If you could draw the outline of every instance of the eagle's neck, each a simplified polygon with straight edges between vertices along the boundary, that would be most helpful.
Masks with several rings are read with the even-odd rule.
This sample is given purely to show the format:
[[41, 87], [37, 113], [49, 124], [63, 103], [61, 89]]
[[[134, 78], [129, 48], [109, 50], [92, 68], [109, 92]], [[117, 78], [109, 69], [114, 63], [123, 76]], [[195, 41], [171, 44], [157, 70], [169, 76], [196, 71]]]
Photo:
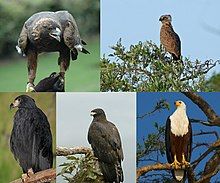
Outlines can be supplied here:
[[177, 108], [175, 112], [170, 116], [171, 124], [170, 122], [171, 126], [171, 131], [174, 135], [178, 136], [182, 136], [187, 134], [188, 132], [189, 122], [188, 118], [186, 114], [186, 110], [181, 108]]

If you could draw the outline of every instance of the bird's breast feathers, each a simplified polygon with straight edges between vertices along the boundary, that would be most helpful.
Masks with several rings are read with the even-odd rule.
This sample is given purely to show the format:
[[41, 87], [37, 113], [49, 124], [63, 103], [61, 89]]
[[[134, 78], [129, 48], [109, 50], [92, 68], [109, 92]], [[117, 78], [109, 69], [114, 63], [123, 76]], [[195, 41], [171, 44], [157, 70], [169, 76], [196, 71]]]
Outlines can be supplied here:
[[171, 126], [170, 125], [171, 131], [172, 133], [178, 136], [182, 136], [187, 134], [188, 132], [189, 125], [189, 121], [187, 116], [185, 112], [180, 111], [176, 111], [174, 114], [169, 117]]

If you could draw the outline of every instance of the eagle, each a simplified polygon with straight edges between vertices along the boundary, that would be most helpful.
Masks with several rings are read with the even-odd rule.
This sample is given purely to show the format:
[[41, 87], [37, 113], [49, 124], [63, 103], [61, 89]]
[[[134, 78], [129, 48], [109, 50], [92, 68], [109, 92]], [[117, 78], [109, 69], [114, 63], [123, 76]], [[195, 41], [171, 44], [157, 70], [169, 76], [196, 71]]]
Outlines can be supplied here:
[[26, 89], [27, 92], [34, 90], [34, 81], [36, 76], [37, 64], [37, 58], [39, 53], [46, 52], [59, 52], [58, 63], [60, 67], [60, 71], [64, 79], [65, 72], [69, 68], [70, 62], [70, 54], [73, 61], [77, 59], [78, 51], [86, 54], [90, 53], [82, 46], [87, 44], [81, 39], [79, 31], [75, 20], [71, 14], [67, 11], [60, 11], [54, 12], [44, 11], [32, 15], [24, 24], [18, 39], [18, 44], [16, 47], [18, 53], [23, 55], [27, 57], [28, 77], [28, 83]]
[[90, 143], [94, 153], [94, 156], [98, 158], [98, 160], [100, 167], [101, 171], [106, 182], [113, 183], [113, 182], [118, 183], [123, 182], [124, 179], [123, 174], [121, 163], [123, 161], [124, 157], [123, 153], [121, 140], [120, 135], [116, 127], [113, 123], [108, 121], [106, 118], [105, 111], [104, 113], [103, 109], [98, 108], [91, 111], [91, 116], [93, 116], [93, 120], [89, 128], [88, 135], [88, 142]]
[[23, 178], [28, 176], [32, 173], [35, 173], [47, 169], [52, 168], [53, 163], [52, 142], [52, 136], [49, 123], [47, 117], [43, 112], [43, 111], [36, 106], [34, 99], [26, 95], [20, 95], [14, 99], [14, 102], [10, 104], [10, 108], [18, 108], [14, 116], [13, 127], [10, 138], [10, 149], [14, 156], [14, 157], [18, 162], [24, 174], [22, 176]]
[[159, 19], [162, 23], [162, 25], [160, 31], [160, 41], [163, 46], [164, 46], [165, 50], [171, 54], [173, 58], [173, 60], [180, 60], [181, 52], [181, 43], [180, 39], [178, 35], [174, 30], [171, 23], [172, 19], [171, 15], [162, 15]]
[[43, 79], [35, 86], [34, 87], [34, 91], [37, 92], [64, 92], [64, 80], [60, 74], [61, 73], [58, 73], [54, 72], [50, 74], [50, 76]]
[[168, 118], [166, 123], [165, 138], [166, 152], [168, 163], [170, 163], [172, 166], [174, 170], [172, 170], [171, 169], [173, 178], [178, 182], [184, 182], [186, 177], [186, 172], [187, 171], [180, 168], [185, 168], [190, 166], [190, 162], [192, 145], [192, 131], [191, 124], [187, 116], [186, 111], [186, 106], [184, 102], [179, 100], [174, 103], [177, 108], [174, 113], [170, 116]]

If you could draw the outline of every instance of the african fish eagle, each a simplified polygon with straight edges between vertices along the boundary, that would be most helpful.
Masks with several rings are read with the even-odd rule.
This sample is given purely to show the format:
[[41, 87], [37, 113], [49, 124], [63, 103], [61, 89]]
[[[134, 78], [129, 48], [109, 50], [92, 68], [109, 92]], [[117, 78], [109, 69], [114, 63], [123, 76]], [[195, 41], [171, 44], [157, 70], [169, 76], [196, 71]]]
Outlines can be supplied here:
[[171, 163], [171, 164], [173, 168], [172, 173], [173, 177], [176, 181], [183, 182], [185, 181], [187, 171], [184, 169], [190, 165], [191, 150], [192, 142], [192, 130], [191, 125], [186, 113], [186, 106], [184, 102], [179, 100], [174, 103], [177, 108], [172, 115], [168, 117], [166, 124], [165, 138], [166, 152], [168, 162]]

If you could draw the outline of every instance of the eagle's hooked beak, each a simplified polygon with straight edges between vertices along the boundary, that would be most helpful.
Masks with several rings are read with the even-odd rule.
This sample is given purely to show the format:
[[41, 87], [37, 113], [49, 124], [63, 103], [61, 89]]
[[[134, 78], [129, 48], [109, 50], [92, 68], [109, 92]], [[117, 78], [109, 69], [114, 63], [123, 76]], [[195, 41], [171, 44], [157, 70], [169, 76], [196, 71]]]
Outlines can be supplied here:
[[14, 101], [14, 102], [10, 104], [10, 109], [17, 107], [18, 107], [18, 106], [20, 102], [17, 100]]
[[52, 30], [49, 34], [50, 36], [56, 39], [56, 40], [60, 42], [61, 40], [60, 35], [61, 37], [61, 31], [57, 26], [57, 28]]
[[180, 101], [176, 101], [175, 104], [176, 108], [177, 107], [181, 105], [181, 102]]
[[94, 116], [96, 113], [97, 112], [92, 112], [91, 110], [90, 116]]

